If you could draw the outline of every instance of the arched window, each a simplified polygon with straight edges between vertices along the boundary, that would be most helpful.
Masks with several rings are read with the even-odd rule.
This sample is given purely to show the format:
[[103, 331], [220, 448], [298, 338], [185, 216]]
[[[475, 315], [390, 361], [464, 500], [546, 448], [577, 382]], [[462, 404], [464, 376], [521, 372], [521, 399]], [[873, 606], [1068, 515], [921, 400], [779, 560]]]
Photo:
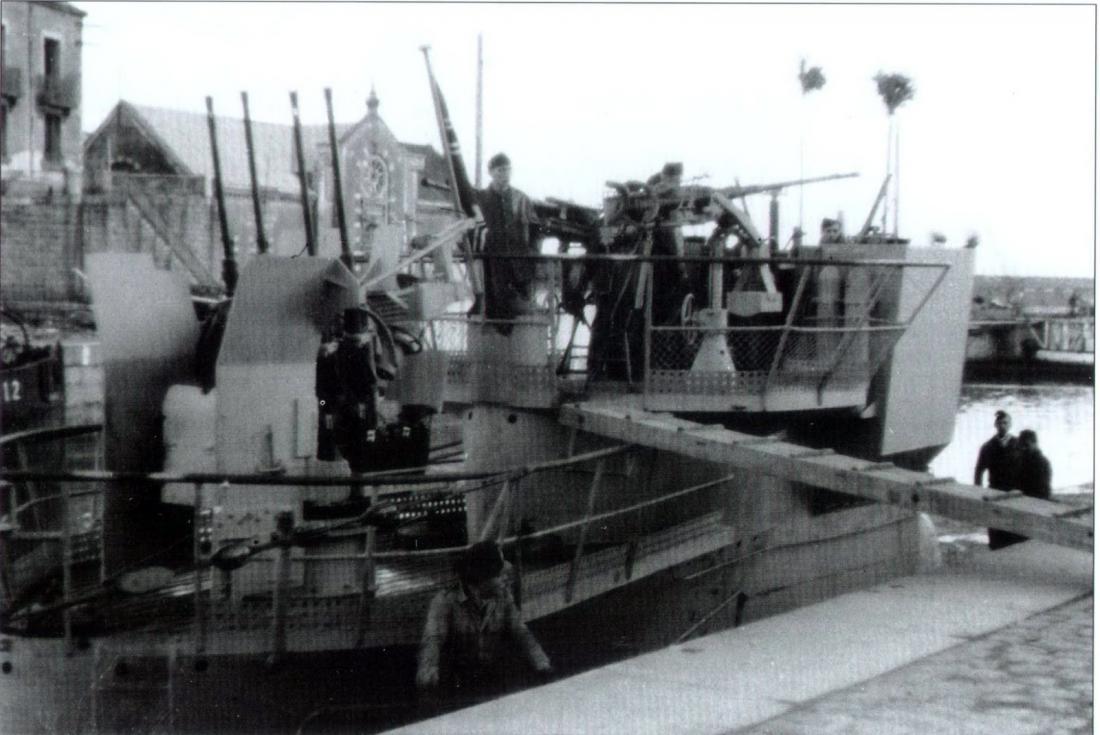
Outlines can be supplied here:
[[374, 203], [384, 203], [388, 200], [389, 172], [385, 161], [377, 154], [359, 160], [360, 172], [360, 193], [365, 200]]

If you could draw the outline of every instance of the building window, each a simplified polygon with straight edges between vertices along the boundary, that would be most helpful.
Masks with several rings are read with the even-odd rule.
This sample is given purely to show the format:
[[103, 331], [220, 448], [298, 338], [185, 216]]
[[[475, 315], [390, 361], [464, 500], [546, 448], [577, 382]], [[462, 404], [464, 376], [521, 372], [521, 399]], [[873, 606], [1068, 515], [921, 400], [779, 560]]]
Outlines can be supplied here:
[[51, 38], [44, 38], [44, 74], [47, 78], [51, 78], [55, 79], [60, 76], [60, 57], [61, 45], [59, 40]]
[[369, 162], [365, 179], [366, 189], [367, 195], [373, 199], [385, 201], [387, 195], [388, 173], [384, 160], [377, 156], [372, 156]]
[[62, 159], [61, 132], [61, 115], [48, 113], [44, 115], [45, 121], [45, 138], [43, 150], [44, 160], [49, 163], [60, 163]]

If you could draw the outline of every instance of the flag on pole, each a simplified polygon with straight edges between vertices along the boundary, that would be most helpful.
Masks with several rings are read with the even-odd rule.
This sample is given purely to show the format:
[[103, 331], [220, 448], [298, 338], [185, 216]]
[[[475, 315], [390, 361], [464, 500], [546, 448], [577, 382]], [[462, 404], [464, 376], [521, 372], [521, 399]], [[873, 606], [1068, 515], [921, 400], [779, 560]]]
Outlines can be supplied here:
[[457, 135], [452, 122], [442, 93], [432, 71], [428, 54], [428, 48], [423, 48], [427, 65], [433, 100], [440, 132], [442, 145], [450, 176], [450, 180], [456, 205], [462, 214], [469, 217], [475, 217], [477, 210], [476, 196], [467, 174]]
[[428, 46], [420, 48], [424, 53], [444, 156], [447, 165], [454, 202], [459, 214], [476, 220], [479, 226], [474, 234], [463, 238], [467, 259], [467, 276], [476, 299], [472, 311], [480, 311], [485, 280], [482, 265], [471, 256], [476, 252], [480, 252], [484, 237], [484, 221], [477, 203], [476, 194], [467, 175], [458, 139], [441, 91], [432, 71]]

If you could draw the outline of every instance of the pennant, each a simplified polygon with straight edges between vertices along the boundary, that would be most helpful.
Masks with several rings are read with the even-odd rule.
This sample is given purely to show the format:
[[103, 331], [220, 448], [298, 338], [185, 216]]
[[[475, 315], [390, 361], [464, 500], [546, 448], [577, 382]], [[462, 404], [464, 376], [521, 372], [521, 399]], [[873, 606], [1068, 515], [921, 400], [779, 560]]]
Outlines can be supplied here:
[[428, 63], [428, 69], [433, 99], [440, 131], [442, 145], [450, 176], [450, 181], [458, 207], [465, 216], [474, 217], [477, 206], [474, 189], [468, 178], [457, 135], [452, 122], [442, 93]]

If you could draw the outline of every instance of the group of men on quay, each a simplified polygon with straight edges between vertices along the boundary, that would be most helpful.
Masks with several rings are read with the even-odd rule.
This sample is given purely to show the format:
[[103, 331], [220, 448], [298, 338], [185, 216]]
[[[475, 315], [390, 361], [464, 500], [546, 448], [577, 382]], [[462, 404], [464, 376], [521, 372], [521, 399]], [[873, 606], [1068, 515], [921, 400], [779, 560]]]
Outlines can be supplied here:
[[[1051, 499], [1052, 468], [1050, 462], [1040, 450], [1036, 432], [1030, 429], [1021, 430], [1018, 437], [1010, 433], [1012, 422], [1011, 415], [1000, 409], [995, 415], [995, 435], [981, 446], [974, 471], [974, 485], [982, 486], [984, 474], [988, 474], [988, 486], [993, 489], [1009, 492], [1015, 490], [1028, 496], [1043, 499]], [[993, 528], [989, 528], [989, 548], [998, 549], [1024, 541], [1028, 537]]]

